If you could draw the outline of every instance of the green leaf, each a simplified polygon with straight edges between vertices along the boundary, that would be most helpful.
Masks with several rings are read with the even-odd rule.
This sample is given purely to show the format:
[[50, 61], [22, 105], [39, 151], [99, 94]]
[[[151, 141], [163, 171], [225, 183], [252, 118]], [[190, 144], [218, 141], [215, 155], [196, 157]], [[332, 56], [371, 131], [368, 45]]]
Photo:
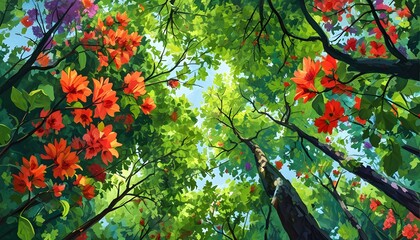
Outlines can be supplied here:
[[396, 172], [402, 164], [402, 158], [399, 144], [393, 141], [389, 141], [391, 142], [392, 150], [383, 157], [382, 160], [385, 173], [389, 176], [390, 176]]
[[323, 115], [324, 111], [325, 111], [325, 107], [324, 98], [322, 94], [318, 94], [317, 96], [312, 103], [312, 107], [319, 115]]
[[50, 106], [50, 99], [46, 93], [41, 89], [36, 89], [38, 90], [31, 91], [28, 96], [29, 97], [30, 109], [31, 110], [38, 108], [44, 108], [48, 109]]
[[404, 89], [408, 82], [408, 81], [400, 79], [397, 79], [397, 83], [396, 83], [394, 88], [393, 91], [398, 92]]
[[28, 240], [33, 238], [35, 234], [34, 229], [30, 221], [26, 218], [22, 216], [19, 216], [18, 223], [18, 228], [17, 235], [20, 239], [24, 240]]
[[11, 99], [15, 106], [24, 111], [26, 111], [28, 110], [28, 106], [27, 103], [22, 94], [19, 90], [14, 87], [12, 87], [11, 95]]
[[11, 129], [6, 126], [7, 125], [1, 124], [0, 125], [0, 145], [6, 144], [10, 139], [10, 137]]
[[374, 133], [372, 133], [369, 138], [369, 140], [372, 145], [372, 146], [376, 147], [380, 146], [379, 145], [380, 140], [381, 140], [379, 136]]
[[139, 116], [140, 112], [140, 107], [136, 105], [131, 105], [130, 107], [130, 111], [134, 116], [134, 118], [137, 118]]
[[84, 52], [79, 52], [78, 59], [79, 64], [80, 66], [80, 70], [83, 70], [86, 66], [86, 53]]
[[54, 101], [55, 98], [53, 86], [52, 86], [48, 84], [42, 84], [38, 86], [38, 89], [42, 89], [46, 95], [50, 98], [51, 101]]
[[63, 217], [67, 216], [68, 212], [69, 214], [70, 206], [68, 202], [64, 200], [60, 200], [61, 205], [63, 206], [63, 210], [62, 215]]
[[359, 112], [359, 117], [365, 120], [367, 120], [371, 117], [372, 113], [372, 110], [370, 109], [361, 109]]

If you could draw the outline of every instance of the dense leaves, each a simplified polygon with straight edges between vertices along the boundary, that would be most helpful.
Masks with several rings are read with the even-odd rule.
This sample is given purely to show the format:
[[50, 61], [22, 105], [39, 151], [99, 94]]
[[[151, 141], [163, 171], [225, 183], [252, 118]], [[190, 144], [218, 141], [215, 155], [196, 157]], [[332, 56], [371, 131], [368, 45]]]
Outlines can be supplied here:
[[0, 97], [0, 213], [0, 239], [295, 239], [418, 239], [420, 214], [419, 155], [420, 110], [419, 103], [419, 8], [415, 1], [346, 0], [336, 1], [194, 1], [113, 1], [71, 0], [21, 1], [7, 0], [0, 4]]

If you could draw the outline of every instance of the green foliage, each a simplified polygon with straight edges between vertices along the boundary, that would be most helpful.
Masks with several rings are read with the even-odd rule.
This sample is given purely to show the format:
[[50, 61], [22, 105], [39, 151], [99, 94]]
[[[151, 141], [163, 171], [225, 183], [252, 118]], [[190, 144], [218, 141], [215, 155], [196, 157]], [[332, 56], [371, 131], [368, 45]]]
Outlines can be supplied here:
[[17, 235], [20, 239], [24, 240], [28, 240], [33, 239], [33, 238], [35, 235], [34, 229], [30, 221], [26, 218], [22, 216], [19, 216], [18, 221], [18, 226]]
[[[50, 36], [54, 43], [40, 51], [49, 58], [46, 66], [38, 59], [40, 38], [34, 38], [33, 30], [39, 23], [44, 30], [51, 29], [44, 18], [51, 12], [40, 3], [40, 19], [27, 28], [21, 21], [35, 5], [29, 1], [8, 0], [0, 3], [0, 56], [4, 62], [0, 71], [0, 168], [2, 183], [0, 187], [0, 238], [41, 239], [61, 239], [95, 217], [101, 216], [86, 232], [88, 239], [265, 239], [289, 239], [287, 233], [260, 181], [260, 174], [253, 154], [243, 139], [252, 139], [265, 153], [268, 163], [274, 166], [290, 181], [318, 225], [335, 239], [357, 239], [358, 233], [331, 192], [336, 190], [342, 201], [365, 231], [369, 239], [394, 239], [400, 237], [403, 226], [411, 221], [406, 218], [408, 211], [404, 206], [353, 173], [362, 166], [369, 166], [379, 179], [386, 179], [407, 189], [418, 192], [419, 157], [406, 149], [419, 147], [420, 116], [418, 81], [406, 77], [403, 72], [388, 73], [386, 68], [373, 68], [381, 64], [390, 68], [411, 69], [386, 46], [384, 55], [374, 56], [372, 43], [385, 44], [366, 2], [356, 1], [349, 8], [320, 10], [323, 1], [304, 2], [310, 13], [306, 16], [299, 4], [286, 1], [128, 1], [123, 4], [110, 1], [97, 1], [99, 11], [91, 18], [85, 13], [70, 24], [63, 24]], [[412, 1], [384, 2], [389, 11], [377, 10], [385, 22], [386, 31], [396, 39], [395, 47], [411, 61], [419, 57], [419, 6]], [[112, 126], [113, 137], [123, 145], [115, 147], [111, 161], [105, 160], [106, 152], [87, 158], [87, 145], [79, 149], [70, 143], [77, 138], [85, 140], [91, 127]], [[78, 158], [75, 175], [58, 179], [53, 172], [58, 164], [57, 159], [45, 159], [47, 146], [62, 138]], [[313, 98], [304, 103], [297, 95], [300, 87], [293, 79], [305, 69], [303, 57], [323, 64], [327, 53], [337, 59], [337, 66], [330, 75], [321, 65], [314, 76], [305, 76], [304, 81], [313, 78]], [[45, 165], [45, 187], [35, 186], [23, 193], [17, 191], [16, 182], [23, 165], [22, 157], [29, 159], [32, 154], [40, 165]], [[102, 118], [96, 116], [95, 110], [100, 103], [93, 101], [98, 94], [92, 79], [109, 78], [119, 110]], [[95, 93], [71, 102], [61, 83], [62, 72], [70, 69], [87, 78], [87, 87]], [[341, 120], [329, 119], [327, 123], [336, 122], [331, 134], [320, 130], [314, 122], [328, 110], [325, 104], [332, 100], [339, 102], [344, 112]], [[125, 77], [137, 71], [143, 74], [146, 93], [139, 96], [128, 93]], [[85, 126], [75, 122], [77, 110], [92, 109], [92, 121]], [[398, 223], [386, 230], [382, 230], [388, 209], [393, 209]], [[42, 110], [61, 114], [63, 127], [52, 128], [57, 120], [40, 116]], [[157, 107], [147, 115], [141, 106], [146, 98], [152, 98]], [[102, 182], [92, 169], [93, 164], [99, 165], [106, 173]], [[314, 26], [309, 23], [312, 18], [328, 38], [326, 42]], [[136, 34], [143, 37], [135, 48], [129, 37]], [[374, 211], [369, 207], [372, 199], [378, 199], [382, 204]], [[108, 58], [108, 66], [100, 66], [99, 52]], [[86, 194], [88, 184], [94, 187], [94, 197], [90, 200]], [[66, 188], [58, 196], [53, 184], [63, 184]], [[77, 174], [86, 177], [85, 182], [74, 184]], [[180, 86], [172, 88], [168, 79], [178, 79]], [[126, 13], [130, 20], [125, 27], [120, 13]], [[356, 39], [355, 49], [348, 48], [348, 39]], [[337, 80], [328, 87], [325, 82], [327, 76]], [[360, 108], [356, 106], [356, 97], [361, 98]], [[341, 161], [334, 161], [332, 154], [341, 157]], [[98, 27], [99, 22], [104, 20], [104, 28]], [[113, 52], [128, 41], [128, 45]], [[10, 82], [10, 89], [2, 89]]]

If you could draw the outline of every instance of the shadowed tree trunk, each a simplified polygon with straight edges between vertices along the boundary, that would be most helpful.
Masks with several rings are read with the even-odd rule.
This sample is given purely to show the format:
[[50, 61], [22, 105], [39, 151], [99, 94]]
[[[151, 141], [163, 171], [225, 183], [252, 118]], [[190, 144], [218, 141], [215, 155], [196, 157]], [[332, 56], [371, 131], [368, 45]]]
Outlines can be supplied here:
[[308, 211], [306, 206], [302, 201], [298, 194], [289, 181], [273, 166], [268, 162], [266, 156], [259, 146], [249, 140], [243, 139], [242, 140], [254, 154], [255, 160], [258, 167], [259, 175], [265, 191], [272, 199], [272, 203], [281, 221], [284, 228], [291, 239], [330, 239], [328, 235], [318, 226], [318, 224], [314, 218]]

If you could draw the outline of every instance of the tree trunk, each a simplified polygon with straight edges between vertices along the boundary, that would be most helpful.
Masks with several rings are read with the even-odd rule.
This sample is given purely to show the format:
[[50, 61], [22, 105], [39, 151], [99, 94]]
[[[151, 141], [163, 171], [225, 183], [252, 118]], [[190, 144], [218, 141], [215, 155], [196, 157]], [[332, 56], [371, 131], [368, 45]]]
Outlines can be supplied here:
[[294, 131], [301, 137], [313, 144], [316, 147], [338, 163], [345, 169], [360, 177], [380, 190], [390, 197], [404, 206], [416, 216], [420, 218], [420, 202], [418, 193], [414, 191], [401, 186], [397, 183], [380, 175], [369, 166], [365, 166], [354, 159], [346, 157], [344, 153], [337, 151], [330, 146], [319, 142], [317, 138], [309, 135], [295, 125], [278, 121], [277, 123]]
[[268, 162], [263, 152], [258, 145], [255, 144], [251, 141], [243, 139], [251, 151], [253, 152], [258, 169], [259, 175], [266, 193], [272, 198], [272, 203], [281, 221], [284, 228], [291, 239], [330, 239], [328, 235], [322, 230], [321, 230], [316, 221], [308, 211], [305, 205], [291, 184], [277, 169]]

